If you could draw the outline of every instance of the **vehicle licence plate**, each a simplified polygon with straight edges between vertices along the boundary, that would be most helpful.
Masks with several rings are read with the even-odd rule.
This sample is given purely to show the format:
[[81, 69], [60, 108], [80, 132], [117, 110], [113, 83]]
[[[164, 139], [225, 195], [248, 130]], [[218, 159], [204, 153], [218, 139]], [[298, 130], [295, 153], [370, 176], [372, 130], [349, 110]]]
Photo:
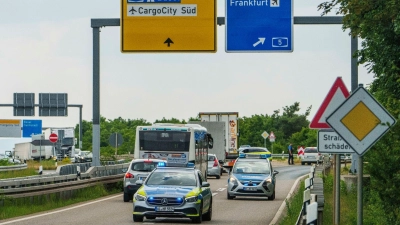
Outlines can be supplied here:
[[307, 156], [307, 158], [316, 158], [313, 156]]
[[170, 206], [158, 206], [160, 207], [156, 207], [155, 210], [156, 211], [174, 211], [174, 207]]
[[139, 177], [139, 180], [145, 180], [147, 178], [145, 177]]
[[243, 189], [246, 191], [257, 191], [257, 187], [244, 187]]

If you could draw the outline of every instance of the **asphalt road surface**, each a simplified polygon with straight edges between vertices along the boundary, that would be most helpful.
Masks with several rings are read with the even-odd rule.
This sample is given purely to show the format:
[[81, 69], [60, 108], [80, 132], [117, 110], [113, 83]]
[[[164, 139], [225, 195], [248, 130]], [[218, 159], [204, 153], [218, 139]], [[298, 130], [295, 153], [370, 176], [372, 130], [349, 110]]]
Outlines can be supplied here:
[[[203, 222], [203, 224], [239, 225], [248, 224], [270, 224], [275, 215], [287, 196], [296, 180], [298, 178], [309, 173], [311, 166], [291, 165], [284, 163], [273, 162], [274, 167], [279, 173], [277, 176], [276, 199], [270, 202], [266, 198], [248, 197], [237, 197], [232, 200], [227, 200], [226, 191], [228, 174], [224, 173], [220, 180], [212, 177], [208, 178], [213, 194], [213, 213], [211, 221]], [[29, 225], [33, 224], [50, 225], [76, 224], [93, 225], [108, 225], [112, 224], [119, 225], [131, 224], [134, 223], [132, 217], [132, 202], [124, 203], [122, 194], [117, 194], [95, 200], [81, 203], [71, 206], [32, 215], [0, 221], [0, 225], [10, 224], [17, 225]], [[153, 220], [144, 220], [141, 224], [191, 224], [191, 220], [183, 218], [157, 218]]]

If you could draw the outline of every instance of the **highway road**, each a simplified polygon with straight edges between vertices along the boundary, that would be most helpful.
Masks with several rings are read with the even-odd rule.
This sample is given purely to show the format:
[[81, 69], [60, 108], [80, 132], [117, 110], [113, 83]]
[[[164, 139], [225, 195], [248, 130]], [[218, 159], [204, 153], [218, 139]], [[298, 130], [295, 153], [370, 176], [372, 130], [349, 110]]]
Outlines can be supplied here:
[[[289, 165], [282, 163], [273, 163], [274, 169], [280, 172], [277, 177], [276, 200], [270, 201], [265, 198], [243, 197], [238, 197], [232, 200], [227, 200], [226, 194], [227, 180], [228, 174], [224, 173], [221, 179], [208, 178], [213, 194], [213, 215], [211, 221], [203, 222], [205, 224], [226, 224], [232, 225], [255, 224], [270, 224], [276, 214], [290, 191], [296, 180], [298, 178], [309, 173], [311, 166]], [[106, 225], [113, 224], [117, 225], [132, 224], [132, 202], [127, 203], [123, 202], [122, 194], [117, 194], [95, 200], [81, 203], [71, 206], [32, 215], [0, 221], [0, 225], [10, 224], [17, 225], [29, 225], [33, 224], [50, 225], [76, 224], [95, 225]], [[141, 224], [190, 224], [192, 220], [183, 218], [157, 218], [154, 220], [149, 220], [145, 219]]]

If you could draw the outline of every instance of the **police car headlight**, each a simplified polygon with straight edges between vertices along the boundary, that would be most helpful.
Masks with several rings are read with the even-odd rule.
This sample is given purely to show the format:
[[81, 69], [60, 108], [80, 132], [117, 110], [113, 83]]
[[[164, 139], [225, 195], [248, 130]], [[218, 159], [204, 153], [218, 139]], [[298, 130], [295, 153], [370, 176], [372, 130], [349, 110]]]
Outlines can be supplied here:
[[272, 179], [271, 178], [267, 178], [265, 181], [265, 183], [272, 183]]
[[145, 201], [146, 199], [146, 197], [138, 194], [135, 195], [135, 200], [140, 201]]
[[195, 196], [191, 197], [185, 198], [185, 201], [188, 202], [197, 202], [198, 198], [197, 196]]
[[234, 184], [235, 185], [239, 184], [238, 183], [236, 178], [232, 177], [230, 177], [229, 180], [229, 182]]

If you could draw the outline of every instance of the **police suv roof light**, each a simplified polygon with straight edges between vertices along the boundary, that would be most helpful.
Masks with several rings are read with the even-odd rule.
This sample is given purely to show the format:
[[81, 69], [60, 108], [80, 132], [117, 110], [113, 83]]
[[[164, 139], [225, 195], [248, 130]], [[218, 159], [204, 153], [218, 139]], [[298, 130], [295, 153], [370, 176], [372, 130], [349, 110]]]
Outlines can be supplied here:
[[186, 167], [190, 168], [194, 168], [195, 166], [195, 164], [190, 162], [188, 163], [187, 163]]
[[158, 162], [157, 167], [166, 167], [166, 163], [164, 162]]
[[239, 156], [239, 158], [246, 158], [246, 154], [242, 153], [240, 153]]

